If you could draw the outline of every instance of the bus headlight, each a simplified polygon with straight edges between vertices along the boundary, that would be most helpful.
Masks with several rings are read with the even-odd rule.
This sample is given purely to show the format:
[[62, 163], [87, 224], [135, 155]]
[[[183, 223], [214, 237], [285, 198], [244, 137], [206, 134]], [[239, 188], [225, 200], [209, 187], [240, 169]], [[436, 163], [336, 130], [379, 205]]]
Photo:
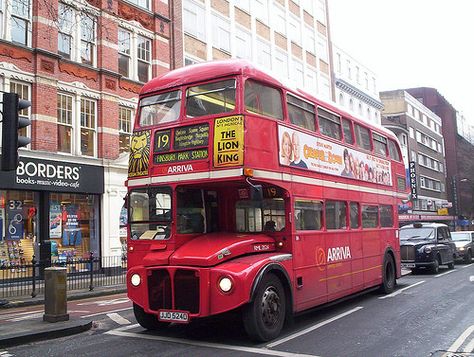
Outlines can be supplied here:
[[141, 281], [141, 279], [140, 275], [135, 273], [135, 274], [132, 275], [130, 280], [132, 285], [136, 287], [136, 286], [140, 285]]
[[232, 289], [233, 285], [233, 284], [230, 278], [226, 277], [224, 277], [219, 280], [219, 288], [220, 288], [222, 292], [227, 293]]

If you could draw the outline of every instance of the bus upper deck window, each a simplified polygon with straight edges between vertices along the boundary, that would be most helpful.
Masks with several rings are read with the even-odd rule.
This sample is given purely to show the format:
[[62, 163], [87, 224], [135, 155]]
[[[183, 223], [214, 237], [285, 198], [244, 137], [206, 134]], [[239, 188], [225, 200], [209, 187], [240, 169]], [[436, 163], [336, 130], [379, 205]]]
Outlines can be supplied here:
[[204, 84], [188, 88], [186, 94], [186, 117], [195, 117], [230, 112], [234, 111], [235, 107], [236, 89], [236, 80], [233, 79], [228, 80]]
[[315, 131], [315, 108], [313, 104], [306, 102], [289, 94], [287, 95], [288, 113], [291, 122], [294, 124], [312, 131]]
[[282, 98], [279, 90], [251, 80], [247, 80], [245, 84], [245, 109], [249, 112], [279, 119], [283, 119]]
[[145, 126], [156, 125], [177, 120], [179, 116], [181, 104], [181, 91], [173, 91], [170, 92], [144, 98], [140, 101], [140, 115], [139, 122], [140, 126]]
[[325, 135], [339, 140], [341, 139], [341, 124], [339, 116], [321, 108], [317, 109], [320, 132]]

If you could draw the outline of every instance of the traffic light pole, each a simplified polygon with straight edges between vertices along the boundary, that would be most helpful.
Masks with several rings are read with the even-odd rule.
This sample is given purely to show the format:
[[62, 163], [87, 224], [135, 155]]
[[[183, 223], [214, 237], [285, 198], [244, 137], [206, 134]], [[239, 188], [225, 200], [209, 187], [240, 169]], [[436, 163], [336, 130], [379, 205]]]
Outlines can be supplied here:
[[30, 119], [20, 117], [18, 112], [31, 106], [29, 101], [19, 99], [18, 93], [3, 93], [2, 123], [2, 147], [1, 170], [4, 171], [15, 171], [18, 165], [18, 148], [28, 145], [31, 141], [29, 137], [19, 136], [18, 130], [28, 126], [31, 124]]

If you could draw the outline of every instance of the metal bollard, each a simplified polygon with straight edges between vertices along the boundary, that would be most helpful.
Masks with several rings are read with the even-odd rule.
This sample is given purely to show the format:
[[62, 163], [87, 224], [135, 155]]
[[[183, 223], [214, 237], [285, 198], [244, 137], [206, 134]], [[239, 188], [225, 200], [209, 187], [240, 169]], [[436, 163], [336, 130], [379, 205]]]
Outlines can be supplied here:
[[45, 268], [45, 312], [43, 316], [43, 321], [52, 322], [66, 321], [69, 320], [69, 315], [67, 312], [67, 291], [66, 287], [67, 269], [60, 267]]

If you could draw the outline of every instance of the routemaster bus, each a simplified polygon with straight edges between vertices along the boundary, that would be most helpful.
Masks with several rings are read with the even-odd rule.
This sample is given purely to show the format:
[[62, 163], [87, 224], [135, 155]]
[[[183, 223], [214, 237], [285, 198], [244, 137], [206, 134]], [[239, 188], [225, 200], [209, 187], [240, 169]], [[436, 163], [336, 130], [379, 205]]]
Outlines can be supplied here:
[[163, 329], [172, 323], [189, 323], [194, 320], [239, 309], [246, 332], [253, 340], [266, 341], [276, 338], [293, 315], [360, 291], [378, 287], [385, 293], [392, 292], [400, 273], [397, 205], [406, 195], [405, 170], [397, 138], [391, 132], [363, 121], [298, 89], [291, 89], [247, 61], [229, 60], [194, 65], [172, 71], [151, 80], [141, 90], [131, 146], [128, 179], [128, 262], [127, 287], [137, 321], [146, 329]]

